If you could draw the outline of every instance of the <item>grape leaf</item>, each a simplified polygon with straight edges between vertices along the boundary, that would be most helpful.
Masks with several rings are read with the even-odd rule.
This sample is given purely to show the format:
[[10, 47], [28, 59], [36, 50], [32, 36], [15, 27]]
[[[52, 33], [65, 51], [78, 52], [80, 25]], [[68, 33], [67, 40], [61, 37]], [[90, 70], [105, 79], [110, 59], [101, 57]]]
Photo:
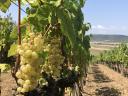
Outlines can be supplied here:
[[64, 10], [61, 9], [57, 11], [57, 14], [59, 19], [61, 23], [61, 29], [63, 34], [67, 37], [68, 37], [69, 40], [72, 46], [74, 46], [76, 39], [76, 35], [71, 21], [71, 17], [70, 13]]
[[83, 7], [85, 3], [85, 0], [79, 0], [81, 8], [82, 7]]
[[11, 1], [9, 0], [0, 0], [0, 10], [5, 13], [7, 11], [11, 4]]

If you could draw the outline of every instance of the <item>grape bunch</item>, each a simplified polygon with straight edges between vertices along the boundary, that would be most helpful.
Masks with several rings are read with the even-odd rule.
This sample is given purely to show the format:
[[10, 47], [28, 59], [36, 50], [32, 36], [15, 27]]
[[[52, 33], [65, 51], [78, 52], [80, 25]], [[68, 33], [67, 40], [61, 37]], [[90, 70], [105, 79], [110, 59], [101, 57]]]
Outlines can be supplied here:
[[43, 41], [42, 36], [41, 34], [29, 33], [28, 37], [25, 37], [22, 41], [22, 45], [19, 45], [17, 49], [17, 52], [20, 56], [20, 67], [16, 74], [17, 79], [18, 77], [17, 83], [18, 81], [19, 87], [17, 89], [18, 92], [23, 93], [28, 92], [36, 88], [38, 84], [38, 79], [39, 79], [41, 75], [40, 72], [41, 74], [41, 70], [40, 63], [41, 65], [43, 61], [43, 57], [39, 56], [39, 52], [42, 52], [43, 50]]
[[52, 75], [53, 78], [56, 79], [59, 77], [60, 77], [61, 64], [63, 64], [64, 58], [62, 55], [60, 47], [60, 37], [54, 36], [53, 36], [50, 41], [49, 44], [48, 43], [44, 50], [46, 50], [48, 53], [48, 55], [44, 64], [42, 68], [43, 71], [50, 75]]

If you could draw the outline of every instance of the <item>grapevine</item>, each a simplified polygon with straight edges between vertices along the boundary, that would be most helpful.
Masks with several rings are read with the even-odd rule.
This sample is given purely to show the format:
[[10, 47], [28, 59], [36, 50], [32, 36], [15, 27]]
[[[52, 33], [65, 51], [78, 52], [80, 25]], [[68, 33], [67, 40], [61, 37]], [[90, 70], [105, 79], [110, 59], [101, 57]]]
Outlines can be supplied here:
[[[35, 96], [34, 93], [37, 96], [64, 96], [65, 90], [67, 88], [71, 89], [70, 91], [73, 95], [73, 89], [78, 88], [82, 88], [83, 84], [82, 83], [80, 87], [80, 84], [87, 72], [87, 68], [89, 63], [90, 57], [90, 50], [89, 52], [90, 44], [90, 36], [86, 36], [86, 31], [88, 31], [90, 27], [91, 27], [89, 23], [84, 23], [84, 17], [82, 11], [82, 7], [84, 6], [85, 0], [30, 0], [19, 0], [19, 21], [18, 32], [19, 44], [17, 48], [17, 53], [18, 55], [17, 62], [15, 67], [15, 71], [17, 73], [13, 75], [15, 75], [17, 79], [16, 80], [18, 84], [18, 86], [17, 90], [18, 94], [26, 96]], [[27, 17], [22, 20], [22, 23], [20, 23], [20, 5], [21, 3], [25, 4], [29, 4], [29, 7], [26, 8]], [[21, 28], [20, 24], [24, 25], [26, 29], [25, 32], [25, 36], [21, 37]], [[81, 94], [80, 90], [75, 93], [77, 93]], [[15, 2], [14, 0], [11, 1]], [[6, 9], [3, 10], [6, 11]], [[30, 29], [27, 28], [30, 27]]]
[[128, 51], [128, 47], [127, 44], [120, 44], [119, 46], [112, 49], [113, 50], [106, 51], [100, 54], [99, 58], [98, 56], [99, 60], [97, 60], [103, 63], [106, 63], [109, 67], [120, 73], [121, 73], [125, 76], [127, 76], [128, 72], [127, 73], [128, 68], [127, 70], [128, 66], [128, 53], [127, 55]]

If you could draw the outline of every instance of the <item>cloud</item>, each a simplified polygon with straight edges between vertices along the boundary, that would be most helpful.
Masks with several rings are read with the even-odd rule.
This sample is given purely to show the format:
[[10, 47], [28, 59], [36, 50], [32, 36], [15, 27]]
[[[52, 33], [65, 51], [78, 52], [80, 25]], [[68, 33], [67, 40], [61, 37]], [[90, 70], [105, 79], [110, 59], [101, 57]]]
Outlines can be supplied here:
[[95, 25], [92, 25], [92, 29], [89, 30], [89, 33], [94, 34], [117, 34], [124, 35], [128, 35], [128, 26], [122, 26], [124, 25], [120, 26], [110, 25], [106, 26], [99, 24]]
[[102, 25], [96, 25], [95, 27], [95, 25], [91, 27], [94, 29], [107, 29]]

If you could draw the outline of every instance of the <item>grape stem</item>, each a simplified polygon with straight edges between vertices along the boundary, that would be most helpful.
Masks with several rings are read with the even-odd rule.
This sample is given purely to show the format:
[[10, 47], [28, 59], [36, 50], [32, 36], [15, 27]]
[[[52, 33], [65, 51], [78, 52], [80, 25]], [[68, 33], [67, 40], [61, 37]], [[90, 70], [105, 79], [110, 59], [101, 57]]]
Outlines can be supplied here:
[[50, 24], [44, 34], [43, 37], [46, 35], [52, 26], [51, 24]]

